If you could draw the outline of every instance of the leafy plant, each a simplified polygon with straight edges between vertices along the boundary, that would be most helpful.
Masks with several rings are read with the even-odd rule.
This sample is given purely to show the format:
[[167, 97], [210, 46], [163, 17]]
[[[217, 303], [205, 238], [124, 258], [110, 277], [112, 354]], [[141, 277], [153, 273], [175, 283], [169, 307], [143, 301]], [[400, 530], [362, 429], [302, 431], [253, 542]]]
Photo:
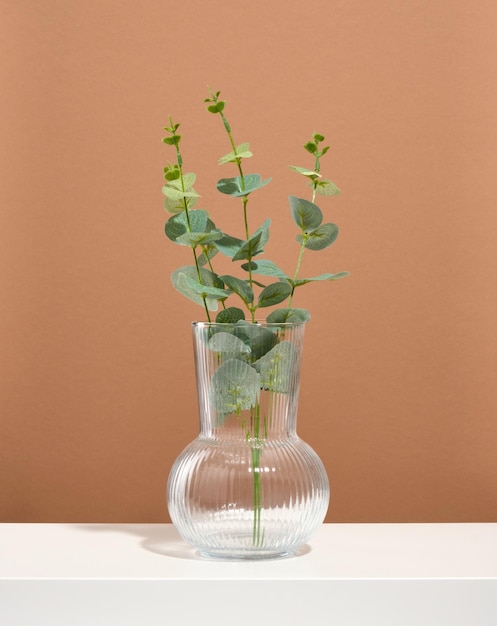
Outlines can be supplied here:
[[[290, 214], [299, 231], [296, 237], [299, 247], [295, 270], [290, 275], [272, 261], [260, 258], [269, 239], [271, 220], [267, 219], [252, 232], [249, 226], [248, 206], [253, 194], [268, 184], [271, 178], [263, 180], [259, 174], [244, 173], [245, 160], [253, 156], [248, 142], [235, 145], [230, 125], [224, 113], [226, 102], [220, 99], [219, 90], [205, 100], [208, 112], [220, 117], [229, 140], [231, 151], [217, 160], [220, 165], [233, 164], [237, 170], [237, 176], [219, 179], [217, 186], [219, 192], [238, 200], [241, 204], [243, 217], [244, 239], [226, 233], [214, 224], [207, 211], [196, 207], [199, 196], [195, 190], [196, 174], [184, 170], [182, 153], [180, 149], [181, 137], [177, 132], [180, 125], [171, 120], [165, 130], [170, 134], [162, 140], [175, 149], [175, 161], [164, 168], [165, 184], [163, 188], [166, 210], [173, 214], [166, 223], [165, 234], [174, 243], [191, 248], [194, 264], [181, 267], [172, 273], [172, 283], [181, 294], [204, 307], [208, 322], [212, 321], [211, 312], [218, 312], [214, 321], [222, 323], [248, 319], [254, 324], [258, 310], [285, 303], [284, 307], [273, 310], [267, 317], [267, 322], [304, 322], [311, 318], [307, 309], [292, 307], [296, 289], [311, 282], [332, 281], [348, 276], [348, 272], [325, 273], [309, 278], [299, 277], [304, 250], [321, 251], [332, 245], [338, 236], [338, 227], [332, 222], [323, 222], [323, 213], [315, 203], [316, 193], [324, 197], [339, 194], [338, 186], [321, 175], [321, 158], [329, 151], [329, 146], [320, 147], [325, 137], [316, 132], [303, 148], [314, 157], [313, 168], [290, 166], [292, 170], [306, 178], [312, 191], [311, 200], [289, 196]], [[218, 252], [228, 256], [233, 263], [240, 262], [241, 275], [217, 274], [212, 261]], [[226, 306], [232, 295], [237, 300], [236, 305]]]
[[[208, 322], [212, 322], [211, 313], [216, 312], [215, 322], [224, 325], [211, 330], [206, 342], [206, 349], [214, 353], [217, 366], [209, 382], [209, 402], [220, 423], [229, 418], [241, 419], [242, 428], [251, 450], [254, 486], [254, 514], [253, 543], [262, 545], [261, 513], [262, 503], [260, 460], [275, 402], [261, 402], [261, 394], [266, 394], [274, 400], [278, 394], [290, 394], [298, 365], [295, 346], [286, 338], [284, 323], [302, 324], [311, 318], [309, 310], [292, 306], [296, 290], [309, 283], [331, 281], [347, 276], [349, 272], [325, 273], [311, 277], [301, 277], [300, 273], [304, 251], [321, 251], [332, 245], [338, 236], [338, 227], [333, 222], [325, 222], [322, 211], [315, 203], [316, 196], [334, 196], [340, 191], [331, 180], [321, 177], [321, 159], [329, 151], [329, 146], [321, 146], [324, 136], [316, 132], [303, 148], [314, 158], [313, 167], [289, 166], [293, 170], [308, 181], [311, 199], [289, 196], [290, 215], [297, 228], [298, 253], [294, 273], [288, 273], [271, 260], [262, 258], [270, 235], [271, 220], [267, 219], [254, 230], [249, 227], [248, 207], [254, 193], [266, 186], [271, 180], [245, 171], [245, 161], [253, 156], [248, 142], [236, 145], [225, 112], [225, 104], [217, 91], [205, 100], [208, 112], [220, 117], [232, 150], [217, 160], [220, 166], [231, 165], [236, 168], [236, 176], [219, 179], [217, 190], [240, 203], [243, 220], [243, 239], [225, 232], [215, 224], [206, 210], [197, 208], [199, 195], [195, 190], [196, 174], [185, 171], [180, 146], [179, 124], [169, 119], [168, 135], [163, 141], [174, 149], [175, 159], [164, 168], [165, 208], [171, 215], [165, 226], [165, 234], [175, 244], [190, 248], [194, 263], [174, 270], [171, 277], [174, 286], [182, 295], [203, 306]], [[218, 253], [226, 256], [240, 268], [237, 275], [216, 272], [214, 267]], [[265, 320], [275, 328], [255, 324], [260, 309], [273, 309]]]

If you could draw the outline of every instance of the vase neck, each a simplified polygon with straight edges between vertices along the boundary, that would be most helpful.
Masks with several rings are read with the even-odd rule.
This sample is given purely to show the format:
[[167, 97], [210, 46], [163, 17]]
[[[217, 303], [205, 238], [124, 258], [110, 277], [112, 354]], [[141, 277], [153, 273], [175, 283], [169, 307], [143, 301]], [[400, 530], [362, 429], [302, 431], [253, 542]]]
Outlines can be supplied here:
[[201, 436], [219, 439], [238, 439], [258, 441], [295, 436], [304, 325], [264, 325], [246, 324], [197, 324], [193, 326], [198, 397], [199, 401]]

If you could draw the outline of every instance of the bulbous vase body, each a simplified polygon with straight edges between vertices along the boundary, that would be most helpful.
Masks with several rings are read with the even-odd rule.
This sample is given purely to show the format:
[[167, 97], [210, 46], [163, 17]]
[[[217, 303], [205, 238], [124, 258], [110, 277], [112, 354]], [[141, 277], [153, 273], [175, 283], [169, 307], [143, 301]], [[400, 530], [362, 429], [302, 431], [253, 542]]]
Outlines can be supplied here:
[[198, 549], [203, 556], [215, 558], [248, 559], [274, 558], [292, 555], [309, 540], [324, 519], [329, 504], [329, 484], [325, 468], [315, 451], [297, 436], [296, 429], [301, 360], [305, 324], [254, 324], [239, 322], [235, 324], [193, 323], [193, 331], [200, 423], [200, 434], [177, 458], [169, 475], [167, 490], [168, 509], [173, 523], [184, 540]]

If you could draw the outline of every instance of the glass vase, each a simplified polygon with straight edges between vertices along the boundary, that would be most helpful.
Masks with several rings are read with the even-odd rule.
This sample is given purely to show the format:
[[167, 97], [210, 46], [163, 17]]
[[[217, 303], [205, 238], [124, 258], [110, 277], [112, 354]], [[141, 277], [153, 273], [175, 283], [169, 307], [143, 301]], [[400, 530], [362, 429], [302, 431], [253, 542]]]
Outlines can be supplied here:
[[258, 559], [290, 556], [308, 541], [324, 519], [329, 504], [329, 482], [323, 464], [314, 450], [298, 437], [296, 430], [298, 399], [305, 323], [279, 324], [239, 322], [235, 324], [193, 323], [193, 332], [200, 424], [200, 435], [185, 448], [176, 460], [169, 475], [167, 490], [168, 508], [171, 519], [182, 538], [206, 557], [233, 559]]

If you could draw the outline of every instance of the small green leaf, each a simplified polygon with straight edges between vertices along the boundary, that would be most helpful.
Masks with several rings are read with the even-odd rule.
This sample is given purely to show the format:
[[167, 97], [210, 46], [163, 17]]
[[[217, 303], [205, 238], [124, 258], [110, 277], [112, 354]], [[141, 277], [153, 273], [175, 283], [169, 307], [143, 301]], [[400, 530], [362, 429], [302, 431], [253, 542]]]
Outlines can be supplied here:
[[165, 137], [162, 141], [168, 145], [173, 145], [177, 146], [179, 143], [181, 139], [181, 136], [179, 135], [175, 135], [171, 137]]
[[182, 286], [186, 286], [195, 292], [203, 298], [206, 298], [218, 300], [223, 300], [228, 297], [229, 293], [222, 288], [213, 287], [199, 282], [195, 279], [183, 273], [180, 278], [180, 282]]
[[321, 195], [326, 196], [331, 196], [339, 194], [340, 190], [332, 181], [323, 179], [318, 181], [314, 183], [311, 183], [308, 185], [312, 187], [316, 186], [316, 192]]
[[217, 369], [212, 377], [209, 396], [212, 407], [218, 412], [222, 414], [228, 414], [233, 413], [240, 414], [242, 410], [250, 409], [256, 405], [259, 399], [260, 391], [260, 374], [252, 367], [243, 361], [236, 359], [230, 359], [226, 361]]
[[[197, 287], [199, 285], [198, 280], [197, 270], [195, 266], [183, 266], [171, 273], [171, 281], [174, 287], [183, 295], [194, 302], [203, 306], [204, 301]], [[223, 292], [226, 298], [230, 293], [223, 291], [224, 283], [212, 272], [204, 268], [200, 268], [200, 277], [205, 286], [209, 286], [214, 288], [219, 291], [216, 293], [216, 297], [206, 297], [206, 304], [209, 310], [216, 311], [218, 308], [219, 293]]]
[[275, 392], [282, 393], [288, 393], [295, 382], [295, 378], [298, 365], [297, 353], [295, 348], [291, 342], [287, 341], [282, 341], [274, 346], [271, 350], [254, 363], [254, 368], [260, 373], [261, 379], [261, 386], [265, 389]]
[[[178, 238], [189, 231], [186, 212], [184, 212], [171, 217], [166, 224], [165, 229], [166, 234], [172, 241], [176, 242]], [[199, 210], [189, 211], [188, 215], [190, 226], [190, 230], [199, 233], [207, 232], [208, 214], [205, 210], [197, 209]]]
[[[306, 235], [305, 247], [311, 250], [322, 250], [334, 243], [338, 235], [338, 227], [334, 224], [330, 223], [326, 223]], [[298, 234], [297, 239], [299, 243], [303, 243], [303, 236]]]
[[202, 246], [203, 253], [199, 255], [198, 259], [198, 263], [201, 268], [208, 263], [210, 259], [212, 259], [219, 252], [214, 242], [207, 244]]
[[178, 189], [173, 183], [169, 183], [162, 188], [163, 193], [171, 200], [179, 200], [185, 198], [196, 198], [201, 197], [192, 189], [185, 191]]
[[[187, 174], [183, 174], [183, 185], [185, 189], [185, 190], [189, 190], [195, 184], [196, 180], [196, 174], [194, 173], [185, 173]], [[181, 191], [181, 183], [182, 182], [178, 181], [177, 182], [172, 184], [176, 187]]]
[[272, 323], [303, 323], [309, 320], [311, 316], [307, 310], [299, 308], [283, 308], [281, 309], [277, 309], [271, 312], [267, 318], [267, 322]]
[[292, 287], [286, 282], [277, 282], [269, 285], [260, 293], [257, 305], [259, 307], [266, 307], [275, 305], [283, 301], [288, 297], [289, 297], [292, 291]]
[[222, 157], [217, 161], [219, 165], [232, 162], [236, 162], [240, 159], [252, 157], [253, 155], [249, 148], [249, 143], [243, 143], [236, 147], [236, 153], [233, 151]]
[[304, 146], [305, 150], [311, 153], [311, 154], [315, 154], [317, 151], [317, 145], [313, 142], [307, 142]]
[[166, 222], [165, 227], [165, 234], [171, 241], [175, 242], [178, 237], [187, 232], [187, 227], [182, 221], [177, 219], [181, 215], [174, 215]]
[[196, 204], [198, 200], [198, 197], [179, 198], [174, 200], [170, 198], [166, 197], [164, 207], [167, 212], [177, 214], [185, 211], [185, 202], [189, 210], [190, 209], [193, 208]]
[[[207, 107], [208, 111], [214, 114], [219, 113], [223, 111], [225, 105], [225, 101], [218, 101], [218, 102], [214, 104]], [[211, 100], [206, 100], [209, 101], [213, 101]]]
[[324, 281], [333, 281], [348, 276], [350, 272], [340, 272], [335, 274], [329, 273], [325, 273], [315, 277], [309, 278], [305, 278], [299, 279], [295, 281], [290, 282], [296, 287], [304, 285], [311, 282]]
[[322, 135], [317, 133], [314, 133], [313, 136], [314, 141], [318, 143], [319, 142], [323, 141], [326, 138]]
[[180, 177], [181, 173], [178, 166], [176, 165], [171, 168], [171, 167], [164, 168], [164, 176], [167, 181], [172, 181], [176, 180]]
[[251, 323], [241, 320], [235, 326], [234, 333], [244, 341], [251, 348], [251, 358], [255, 360], [259, 359], [265, 354], [278, 342], [278, 335], [265, 327], [258, 324]]
[[[188, 211], [188, 218], [191, 232], [201, 233], [206, 232], [207, 228], [208, 218], [208, 214], [206, 210], [196, 209], [198, 210]], [[186, 212], [178, 216], [178, 219], [184, 220], [185, 224], [187, 223], [187, 216]]]
[[194, 248], [200, 245], [206, 245], [214, 242], [219, 239], [223, 236], [222, 232], [217, 230], [213, 230], [209, 232], [187, 232], [181, 235], [176, 238], [176, 243]]
[[219, 277], [228, 287], [230, 289], [242, 299], [246, 304], [251, 304], [254, 300], [254, 294], [252, 289], [249, 284], [245, 281], [230, 275], [223, 275]]
[[305, 176], [314, 180], [322, 176], [321, 175], [321, 174], [313, 170], [309, 170], [308, 168], [298, 167], [300, 166], [294, 166], [290, 165], [289, 168]]
[[241, 266], [244, 270], [248, 271], [251, 270], [251, 272], [260, 275], [276, 277], [281, 278], [287, 278], [287, 274], [271, 261], [269, 260], [258, 260], [257, 262], [251, 261], [253, 262], [246, 263]]
[[271, 220], [267, 219], [254, 233], [249, 239], [242, 243], [238, 250], [232, 259], [233, 261], [250, 259], [264, 251], [264, 247], [269, 238], [269, 227], [271, 223]]
[[208, 348], [216, 352], [225, 353], [250, 353], [250, 347], [246, 345], [243, 341], [231, 333], [221, 331], [212, 336], [208, 343]]
[[310, 201], [292, 196], [289, 196], [290, 209], [292, 217], [297, 226], [303, 231], [311, 231], [317, 228], [321, 224], [323, 217], [322, 213], [319, 207]]
[[223, 323], [234, 324], [241, 320], [245, 320], [245, 314], [243, 310], [236, 307], [230, 307], [221, 310], [216, 317], [216, 323]]
[[262, 181], [261, 176], [257, 174], [249, 174], [244, 176], [243, 183], [241, 177], [229, 178], [219, 180], [217, 184], [217, 188], [221, 193], [236, 197], [246, 196], [254, 191], [263, 187], [269, 183], [271, 179], [270, 178]]
[[219, 251], [231, 258], [237, 253], [243, 243], [243, 240], [237, 238], [226, 234], [224, 234], [223, 237], [216, 241], [215, 244]]

